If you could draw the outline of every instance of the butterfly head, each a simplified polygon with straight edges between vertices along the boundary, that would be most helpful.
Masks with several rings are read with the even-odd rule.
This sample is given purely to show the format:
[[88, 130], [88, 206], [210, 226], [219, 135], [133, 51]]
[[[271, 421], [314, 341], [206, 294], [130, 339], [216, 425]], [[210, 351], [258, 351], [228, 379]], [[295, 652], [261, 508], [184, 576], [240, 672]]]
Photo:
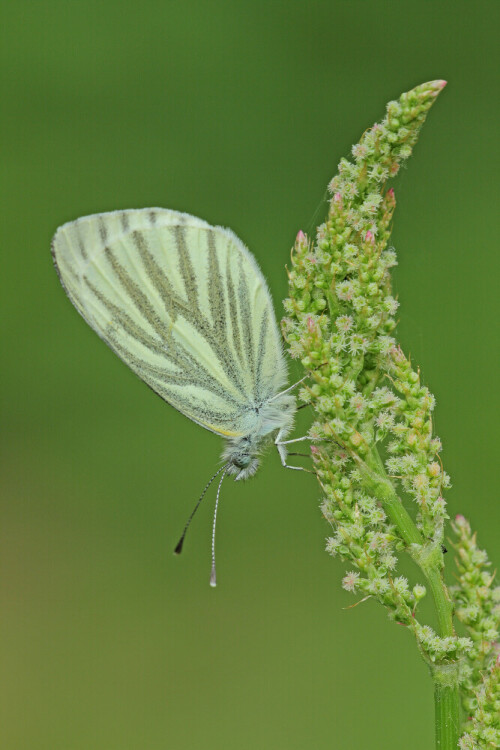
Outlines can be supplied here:
[[228, 439], [222, 455], [223, 460], [228, 466], [227, 473], [235, 476], [235, 480], [246, 479], [254, 475], [258, 468], [260, 456], [264, 448], [271, 443], [273, 436], [279, 431], [282, 436], [286, 435], [292, 428], [296, 405], [294, 397], [289, 394], [284, 394], [278, 398], [265, 401], [250, 411], [248, 415], [248, 431], [246, 435], [236, 438]]
[[256, 472], [259, 465], [259, 460], [258, 455], [259, 449], [259, 445], [254, 445], [252, 440], [249, 436], [235, 440], [231, 440], [226, 446], [223, 452], [223, 460], [227, 463], [228, 467], [227, 473], [235, 476], [235, 480], [245, 479], [250, 477]]

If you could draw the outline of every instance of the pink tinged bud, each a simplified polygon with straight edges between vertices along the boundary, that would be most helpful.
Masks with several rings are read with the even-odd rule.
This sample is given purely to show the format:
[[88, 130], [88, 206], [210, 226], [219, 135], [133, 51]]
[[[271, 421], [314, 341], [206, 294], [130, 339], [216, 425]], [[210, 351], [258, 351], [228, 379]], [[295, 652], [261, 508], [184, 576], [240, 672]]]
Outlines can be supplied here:
[[391, 188], [387, 191], [387, 196], [392, 199], [394, 198], [394, 190], [395, 189]]
[[316, 329], [316, 325], [314, 319], [308, 315], [307, 320], [307, 327], [310, 334], [315, 333]]
[[296, 242], [297, 244], [306, 242], [306, 237], [303, 231], [301, 230], [297, 233]]
[[339, 207], [342, 206], [342, 195], [340, 192], [336, 192], [338, 193], [335, 193], [333, 199], [334, 201]]
[[313, 445], [311, 447], [311, 452], [314, 456], [315, 455], [319, 454], [319, 448], [317, 446]]
[[430, 94], [430, 95], [435, 96], [437, 96], [447, 84], [447, 81], [443, 80], [436, 80], [431, 82], [432, 91], [431, 89]]
[[432, 82], [433, 88], [437, 90], [439, 92], [447, 85], [447, 81], [442, 79], [439, 79]]
[[398, 362], [402, 362], [403, 364], [405, 360], [405, 356], [400, 346], [396, 345], [392, 350], [394, 357], [394, 359]]
[[457, 514], [455, 518], [455, 521], [458, 523], [465, 521], [465, 517], [461, 514]]
[[374, 236], [372, 232], [368, 230], [366, 233], [365, 237], [365, 241], [370, 243], [373, 244], [374, 244]]

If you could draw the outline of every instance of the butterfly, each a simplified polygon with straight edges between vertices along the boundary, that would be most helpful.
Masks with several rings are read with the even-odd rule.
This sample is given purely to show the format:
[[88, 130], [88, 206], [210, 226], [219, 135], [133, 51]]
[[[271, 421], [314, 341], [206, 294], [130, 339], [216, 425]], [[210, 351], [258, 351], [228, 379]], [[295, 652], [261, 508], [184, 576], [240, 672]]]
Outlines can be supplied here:
[[176, 551], [180, 552], [187, 527], [211, 482], [220, 474], [212, 538], [212, 582], [215, 586], [215, 520], [221, 484], [226, 475], [233, 475], [236, 480], [246, 479], [256, 472], [262, 450], [274, 441], [283, 465], [287, 466], [285, 440], [293, 425], [296, 403], [287, 382], [287, 368], [270, 292], [255, 258], [233, 232], [182, 212], [157, 208], [109, 212], [83, 217], [59, 227], [52, 241], [52, 257], [62, 285], [77, 311], [106, 343], [156, 394], [194, 422], [224, 438], [223, 465], [210, 480], [188, 521]]

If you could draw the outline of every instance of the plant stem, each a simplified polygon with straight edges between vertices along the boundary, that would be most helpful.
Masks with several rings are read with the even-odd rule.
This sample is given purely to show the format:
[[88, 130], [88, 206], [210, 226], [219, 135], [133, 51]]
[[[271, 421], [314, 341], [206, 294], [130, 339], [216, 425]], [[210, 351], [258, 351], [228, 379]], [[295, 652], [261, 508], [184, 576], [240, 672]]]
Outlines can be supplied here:
[[460, 734], [460, 706], [458, 680], [458, 662], [441, 665], [435, 665], [430, 669], [434, 682], [435, 729], [436, 749], [441, 750], [456, 750]]
[[399, 498], [392, 483], [386, 474], [385, 468], [377, 450], [371, 453], [375, 468], [375, 472], [370, 472], [369, 481], [376, 486], [376, 495], [380, 500], [386, 513], [399, 532], [408, 547], [409, 554], [421, 569], [427, 579], [435, 602], [441, 636], [445, 637], [454, 635], [452, 603], [441, 573], [443, 566], [443, 555], [440, 546], [432, 542], [426, 542]]
[[424, 540], [422, 535], [416, 526], [413, 520], [399, 499], [391, 482], [385, 475], [385, 471], [377, 452], [377, 456], [380, 462], [380, 467], [377, 467], [377, 473], [384, 471], [377, 483], [376, 494], [377, 498], [381, 501], [383, 508], [390, 520], [396, 527], [405, 543], [410, 549], [412, 545], [423, 546]]
[[425, 574], [429, 583], [436, 607], [441, 637], [445, 637], [454, 635], [454, 630], [452, 618], [452, 605], [447, 588], [443, 580], [441, 572], [441, 568], [431, 567], [420, 563], [416, 560]]
[[[385, 471], [383, 463], [377, 450], [370, 455], [370, 466], [366, 466], [365, 478], [372, 487], [391, 522], [395, 525], [406, 544], [410, 555], [424, 573], [432, 593], [436, 608], [441, 638], [454, 635], [452, 602], [442, 576], [443, 556], [440, 546], [431, 541], [427, 543], [411, 517], [404, 507]], [[458, 662], [430, 664], [430, 669], [434, 684], [435, 710], [435, 726], [436, 748], [440, 750], [456, 750], [460, 733], [460, 701], [458, 675]]]

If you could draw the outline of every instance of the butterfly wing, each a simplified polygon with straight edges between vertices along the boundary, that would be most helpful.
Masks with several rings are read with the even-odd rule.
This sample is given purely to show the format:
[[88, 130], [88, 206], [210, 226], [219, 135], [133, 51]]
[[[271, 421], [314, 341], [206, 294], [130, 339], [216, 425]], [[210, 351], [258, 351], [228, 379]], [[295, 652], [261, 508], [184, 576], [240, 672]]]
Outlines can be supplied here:
[[87, 322], [121, 359], [162, 398], [188, 417], [211, 431], [229, 437], [245, 435], [250, 429], [256, 406], [277, 393], [286, 379], [286, 368], [271, 299], [265, 280], [253, 257], [243, 244], [230, 230], [212, 226], [195, 217], [166, 209], [138, 209], [87, 216], [58, 228], [52, 244], [54, 261], [62, 283], [70, 299]]

